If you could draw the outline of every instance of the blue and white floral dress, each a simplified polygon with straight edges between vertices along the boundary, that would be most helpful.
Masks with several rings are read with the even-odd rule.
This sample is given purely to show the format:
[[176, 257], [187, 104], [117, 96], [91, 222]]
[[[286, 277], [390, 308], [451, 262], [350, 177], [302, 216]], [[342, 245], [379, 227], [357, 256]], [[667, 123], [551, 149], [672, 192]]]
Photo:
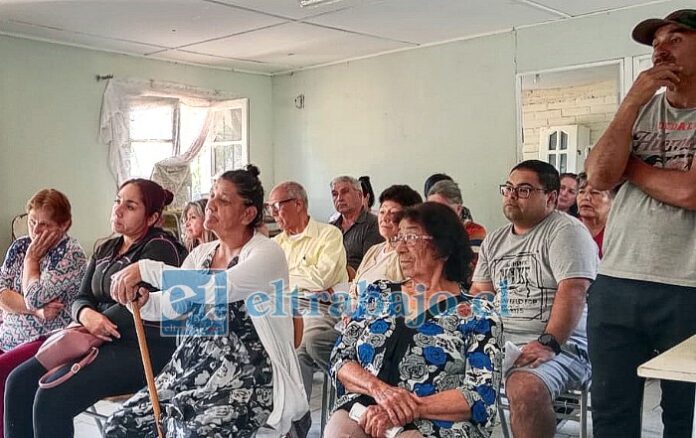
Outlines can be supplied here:
[[356, 401], [366, 405], [376, 404], [369, 396], [347, 392], [336, 376], [341, 367], [348, 362], [357, 362], [367, 371], [389, 384], [404, 388], [422, 397], [453, 389], [460, 390], [471, 409], [471, 420], [459, 422], [419, 419], [405, 426], [405, 430], [417, 430], [425, 437], [490, 437], [496, 414], [496, 400], [501, 378], [502, 344], [502, 324], [491, 303], [462, 294], [448, 298], [423, 310], [415, 320], [406, 320], [401, 284], [379, 281], [369, 286], [362, 296], [351, 321], [338, 339], [331, 357], [331, 372], [339, 397], [335, 408], [349, 410]]

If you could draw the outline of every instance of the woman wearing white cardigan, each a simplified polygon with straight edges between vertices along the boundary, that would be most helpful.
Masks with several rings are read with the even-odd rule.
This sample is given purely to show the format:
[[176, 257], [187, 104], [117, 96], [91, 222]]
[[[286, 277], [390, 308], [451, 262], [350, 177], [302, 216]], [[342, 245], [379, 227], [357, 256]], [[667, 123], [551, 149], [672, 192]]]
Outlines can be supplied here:
[[[222, 436], [251, 437], [265, 424], [280, 434], [288, 432], [293, 421], [299, 420], [309, 411], [293, 342], [293, 324], [290, 312], [269, 312], [277, 303], [288, 280], [287, 261], [279, 246], [254, 230], [262, 215], [263, 192], [256, 167], [224, 173], [216, 182], [206, 209], [205, 228], [214, 231], [220, 240], [195, 247], [180, 269], [146, 259], [119, 273], [113, 281], [112, 296], [121, 303], [131, 303], [136, 297], [144, 320], [158, 320], [185, 313], [204, 317], [220, 309], [205, 299], [216, 295], [216, 276], [218, 288], [222, 286], [229, 327], [225, 335], [186, 332], [171, 360], [155, 380], [162, 408], [162, 426], [167, 436]], [[110, 437], [155, 435], [154, 420], [147, 391], [142, 389], [106, 422], [105, 434]], [[141, 281], [160, 288], [172, 270], [205, 270], [191, 277], [191, 288], [205, 285], [201, 300], [189, 299], [178, 303], [162, 292], [149, 293], [138, 287]], [[255, 294], [269, 298], [254, 301], [253, 306], [246, 301]]]

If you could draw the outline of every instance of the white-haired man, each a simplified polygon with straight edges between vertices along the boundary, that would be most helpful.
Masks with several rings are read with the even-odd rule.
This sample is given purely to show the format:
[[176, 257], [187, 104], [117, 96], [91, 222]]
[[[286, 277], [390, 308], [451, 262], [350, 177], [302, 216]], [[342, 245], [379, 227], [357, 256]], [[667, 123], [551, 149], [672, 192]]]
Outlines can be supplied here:
[[340, 176], [333, 179], [330, 184], [332, 197], [335, 209], [341, 215], [330, 223], [339, 228], [343, 234], [343, 240], [347, 255], [348, 264], [353, 270], [357, 270], [367, 250], [374, 245], [380, 243], [384, 240], [379, 233], [377, 217], [365, 209], [363, 201], [364, 198], [360, 182], [355, 178], [348, 176]]
[[[305, 190], [299, 183], [288, 181], [276, 185], [270, 193], [266, 207], [274, 218], [282, 232], [274, 238], [284, 251], [288, 262], [290, 290], [296, 289], [304, 294], [331, 291], [334, 286], [348, 281], [346, 266], [346, 253], [343, 246], [343, 238], [341, 232], [334, 226], [316, 222], [309, 216], [307, 195]], [[316, 367], [327, 372], [329, 358], [339, 332], [333, 328], [338, 319], [326, 313], [326, 306], [319, 306], [320, 315], [309, 315], [303, 318], [304, 327], [298, 352], [307, 398], [311, 397], [313, 374]]]

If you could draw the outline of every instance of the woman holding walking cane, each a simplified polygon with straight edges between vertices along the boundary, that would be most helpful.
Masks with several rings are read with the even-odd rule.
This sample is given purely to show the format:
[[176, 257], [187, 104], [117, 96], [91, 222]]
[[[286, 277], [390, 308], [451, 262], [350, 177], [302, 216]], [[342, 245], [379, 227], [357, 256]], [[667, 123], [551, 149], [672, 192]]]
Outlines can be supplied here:
[[[199, 269], [191, 278], [201, 284], [214, 284], [200, 280], [200, 275], [224, 279], [224, 306], [229, 328], [226, 334], [208, 334], [187, 330], [172, 358], [155, 379], [161, 405], [161, 425], [165, 436], [222, 436], [251, 437], [265, 424], [281, 435], [289, 430], [292, 422], [300, 419], [308, 410], [298, 363], [293, 344], [293, 327], [291, 315], [259, 315], [248, 310], [245, 299], [258, 291], [267, 294], [273, 303], [276, 290], [273, 283], [279, 280], [288, 283], [288, 269], [284, 253], [279, 246], [255, 230], [263, 215], [263, 190], [256, 167], [250, 165], [244, 170], [225, 171], [216, 181], [206, 208], [204, 226], [216, 234], [220, 240], [200, 245], [194, 249], [178, 271]], [[162, 288], [163, 277], [177, 270], [159, 262], [143, 260], [118, 274], [113, 280], [112, 295], [118, 302], [139, 308], [144, 320], [160, 320], [174, 302], [159, 292], [148, 292], [137, 287], [142, 281]], [[152, 404], [145, 390], [141, 390], [106, 421], [105, 434], [109, 437], [153, 436], [155, 431]], [[181, 275], [180, 280], [185, 283], [187, 276]]]

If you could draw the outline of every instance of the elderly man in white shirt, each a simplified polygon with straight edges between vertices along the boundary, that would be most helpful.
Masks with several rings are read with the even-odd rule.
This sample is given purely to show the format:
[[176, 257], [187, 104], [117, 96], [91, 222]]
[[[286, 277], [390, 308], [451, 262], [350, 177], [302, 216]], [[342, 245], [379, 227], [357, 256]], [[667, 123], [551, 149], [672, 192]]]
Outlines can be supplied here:
[[[303, 297], [325, 301], [336, 285], [348, 281], [346, 254], [343, 244], [343, 236], [339, 229], [331, 225], [316, 222], [309, 216], [306, 190], [297, 182], [287, 181], [279, 184], [270, 192], [266, 206], [267, 210], [274, 218], [282, 232], [274, 238], [284, 251], [288, 262], [289, 274], [289, 290], [299, 290]], [[301, 343], [298, 352], [306, 394], [311, 397], [313, 374], [316, 368], [327, 372], [330, 355], [338, 335], [334, 327], [337, 322], [336, 316], [328, 314], [327, 305], [319, 304], [320, 314], [303, 316], [304, 326]], [[305, 300], [301, 299], [301, 305], [306, 304]]]

